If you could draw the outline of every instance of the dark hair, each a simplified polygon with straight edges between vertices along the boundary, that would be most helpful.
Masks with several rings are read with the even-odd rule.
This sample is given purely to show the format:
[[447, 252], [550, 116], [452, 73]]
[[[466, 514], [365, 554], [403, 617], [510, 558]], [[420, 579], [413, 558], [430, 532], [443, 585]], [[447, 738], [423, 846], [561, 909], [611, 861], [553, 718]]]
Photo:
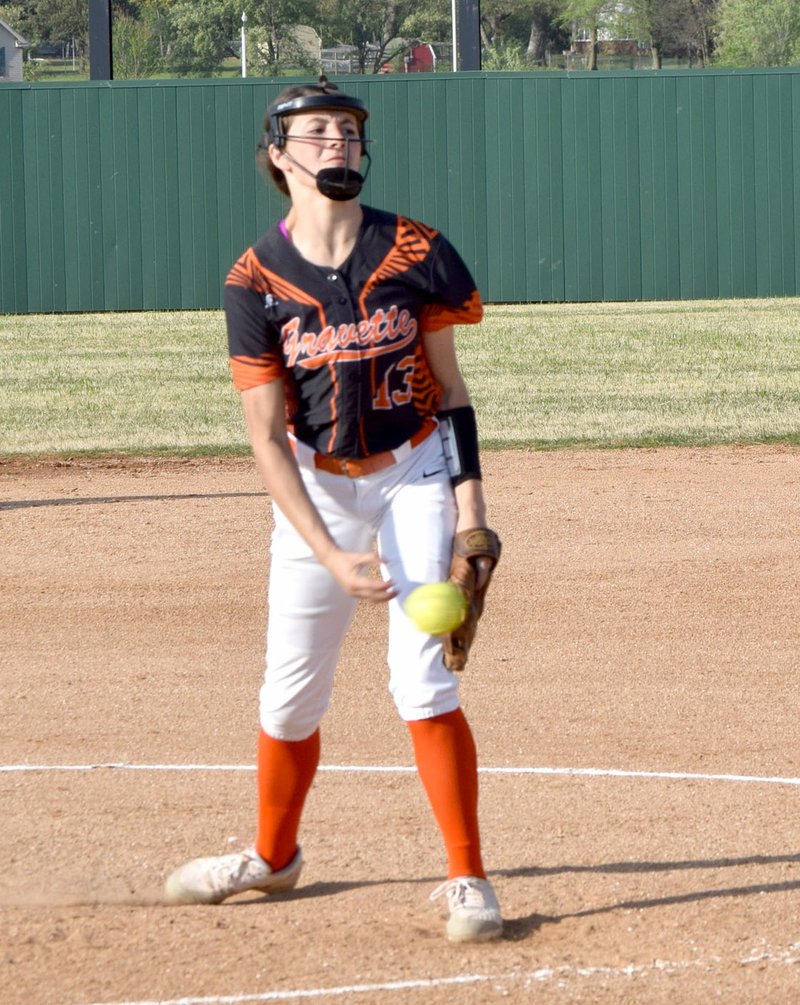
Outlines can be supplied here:
[[[288, 196], [289, 192], [284, 173], [276, 167], [269, 156], [268, 149], [271, 144], [280, 145], [276, 140], [275, 131], [277, 122], [279, 135], [285, 121], [291, 118], [291, 112], [276, 118], [273, 110], [280, 106], [298, 99], [307, 97], [332, 98], [336, 100], [336, 105], [353, 105], [352, 110], [357, 117], [363, 134], [363, 123], [367, 117], [366, 106], [355, 99], [348, 98], [335, 84], [330, 83], [325, 75], [321, 75], [317, 84], [293, 85], [285, 88], [270, 105], [265, 116], [262, 136], [257, 149], [257, 161], [269, 174], [279, 191]], [[301, 109], [295, 114], [303, 114]]]

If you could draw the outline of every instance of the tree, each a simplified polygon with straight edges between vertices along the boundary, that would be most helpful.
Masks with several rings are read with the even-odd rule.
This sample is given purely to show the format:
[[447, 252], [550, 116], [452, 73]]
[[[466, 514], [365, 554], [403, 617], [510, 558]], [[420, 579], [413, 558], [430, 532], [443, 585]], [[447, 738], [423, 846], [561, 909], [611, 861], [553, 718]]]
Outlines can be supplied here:
[[533, 65], [543, 65], [546, 60], [547, 53], [554, 50], [561, 51], [568, 45], [569, 35], [560, 20], [562, 0], [484, 0], [481, 4], [481, 39], [485, 54], [483, 66], [487, 69], [526, 69]]
[[651, 64], [654, 70], [661, 68], [664, 54], [677, 52], [681, 47], [678, 37], [681, 33], [681, 26], [691, 17], [690, 0], [631, 0], [629, 12], [620, 19], [620, 25], [628, 36], [648, 45], [651, 55]]
[[225, 0], [178, 0], [168, 10], [168, 43], [167, 58], [170, 68], [181, 75], [196, 76], [210, 76], [226, 56], [233, 54], [233, 42], [239, 36], [241, 11], [235, 18], [232, 3]]
[[16, 3], [11, 0], [0, 0], [0, 19], [25, 38], [28, 42], [34, 43], [37, 37], [37, 33], [35, 25], [35, 6], [31, 3]]
[[[299, 24], [308, 24], [315, 8], [314, 0], [210, 0], [216, 10], [216, 23], [209, 25], [209, 33], [214, 38], [208, 49], [217, 51], [217, 65], [225, 56], [239, 55], [242, 24], [242, 14], [246, 14], [247, 62], [249, 71], [264, 75], [278, 75], [283, 68], [310, 69], [309, 59], [295, 39], [295, 30]], [[185, 49], [185, 40], [180, 32], [174, 36], [176, 42]], [[184, 0], [190, 7], [194, 0]]]
[[405, 52], [409, 47], [398, 40], [405, 29], [406, 20], [417, 11], [417, 4], [412, 0], [320, 0], [315, 27], [323, 37], [327, 36], [337, 42], [353, 45], [356, 50], [359, 72], [363, 74], [367, 72], [378, 73], [382, 67]]
[[[174, 71], [189, 75], [211, 75], [226, 57], [240, 55], [239, 48], [243, 13], [247, 15], [246, 28], [249, 42], [247, 57], [249, 65], [258, 72], [273, 75], [285, 67], [304, 68], [308, 62], [292, 39], [295, 25], [308, 22], [315, 5], [311, 0], [175, 0], [166, 8], [164, 33], [167, 63]], [[159, 19], [163, 18], [164, 0], [147, 0], [159, 8]]]
[[157, 42], [159, 57], [163, 62], [168, 54], [170, 28], [169, 21], [170, 7], [172, 0], [137, 0], [138, 13], [132, 16], [136, 16], [146, 24], [150, 32]]
[[546, 62], [548, 53], [552, 51], [562, 52], [569, 44], [569, 34], [558, 16], [562, 4], [557, 0], [535, 0], [529, 10], [530, 26], [528, 37], [526, 56], [528, 63], [542, 65]]
[[648, 44], [651, 52], [652, 68], [661, 68], [663, 56], [688, 56], [690, 63], [695, 60], [702, 65], [707, 65], [710, 50], [711, 26], [717, 6], [717, 0], [630, 0], [630, 13], [622, 19], [630, 36]]
[[689, 0], [691, 16], [684, 26], [682, 36], [685, 42], [690, 63], [695, 59], [703, 66], [708, 65], [713, 47], [713, 27], [717, 17], [718, 0]]
[[601, 15], [606, 4], [597, 0], [562, 0], [560, 19], [563, 25], [570, 28], [574, 37], [581, 28], [589, 33], [586, 61], [586, 70], [597, 70], [597, 52], [598, 32]]
[[114, 75], [115, 79], [140, 79], [154, 77], [163, 66], [159, 36], [146, 15], [137, 21], [131, 14], [118, 14], [113, 20], [113, 53]]
[[484, 55], [482, 59], [482, 69], [489, 71], [501, 71], [524, 70], [529, 68], [524, 47], [520, 42], [514, 40], [507, 42], [500, 41], [494, 44]]
[[655, 70], [661, 67], [664, 56], [687, 56], [703, 65], [707, 64], [712, 45], [711, 28], [719, 0], [630, 0], [626, 3], [607, 2], [599, 3], [595, 0], [561, 0], [561, 23], [572, 25], [573, 31], [580, 30], [590, 33], [586, 68], [596, 69], [597, 33], [602, 24], [613, 25], [616, 37], [632, 39], [648, 46], [651, 54], [651, 65]]
[[30, 42], [34, 44], [45, 42], [59, 43], [70, 42], [74, 45], [76, 55], [83, 60], [88, 50], [88, 8], [86, 0], [39, 0], [35, 3], [26, 2], [15, 5], [0, 5], [0, 17], [5, 10], [15, 10], [15, 16], [23, 16], [14, 26]]
[[452, 7], [451, 0], [426, 0], [407, 16], [403, 24], [403, 30], [409, 38], [419, 39], [426, 42], [449, 42], [452, 38]]
[[35, 19], [43, 40], [57, 42], [73, 39], [82, 43], [84, 50], [88, 42], [88, 8], [86, 0], [40, 0], [35, 6]]
[[316, 4], [311, 0], [251, 0], [244, 8], [248, 17], [248, 64], [251, 70], [262, 75], [277, 75], [283, 67], [319, 72], [319, 59], [311, 59], [298, 40], [297, 29], [300, 24], [310, 24], [315, 14]]
[[514, 19], [522, 7], [528, 7], [526, 0], [483, 0], [480, 6], [480, 24], [481, 44], [484, 49], [491, 49], [496, 46], [507, 47], [513, 38]]
[[736, 66], [779, 66], [792, 65], [800, 62], [800, 4], [795, 0], [720, 0], [717, 27], [718, 52], [716, 61], [719, 65]]

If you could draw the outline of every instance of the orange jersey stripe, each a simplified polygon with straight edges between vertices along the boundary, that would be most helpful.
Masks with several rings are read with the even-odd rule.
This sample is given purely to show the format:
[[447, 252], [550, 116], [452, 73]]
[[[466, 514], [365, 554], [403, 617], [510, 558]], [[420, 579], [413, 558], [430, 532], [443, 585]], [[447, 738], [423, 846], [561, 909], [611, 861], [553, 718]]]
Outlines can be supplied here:
[[230, 271], [226, 280], [226, 285], [245, 287], [261, 294], [271, 293], [283, 300], [289, 300], [315, 307], [319, 314], [321, 327], [327, 324], [323, 306], [320, 301], [312, 297], [305, 291], [289, 282], [283, 277], [266, 268], [257, 257], [251, 247], [238, 260]]
[[420, 317], [420, 327], [423, 332], [434, 332], [455, 324], [471, 324], [481, 322], [483, 315], [483, 305], [478, 292], [474, 290], [472, 295], [468, 301], [460, 307], [452, 307], [447, 305], [437, 304], [430, 305], [424, 308]]
[[330, 408], [331, 434], [328, 443], [328, 452], [333, 452], [338, 422], [337, 423], [338, 412], [337, 403], [339, 399], [339, 388], [338, 372], [335, 364], [335, 360], [328, 362], [328, 370], [332, 391], [330, 398]]
[[435, 379], [427, 362], [422, 344], [417, 345], [416, 364], [413, 371], [413, 379], [411, 388], [413, 404], [418, 415], [428, 416], [435, 414], [438, 410], [441, 398], [441, 387]]
[[437, 235], [437, 231], [417, 222], [398, 216], [394, 244], [370, 277], [366, 280], [359, 298], [359, 303], [365, 318], [367, 314], [365, 303], [368, 296], [379, 284], [392, 276], [405, 271], [412, 266], [423, 261], [430, 250], [431, 242]]
[[240, 392], [259, 385], [283, 378], [284, 374], [284, 368], [282, 362], [277, 356], [265, 355], [259, 358], [235, 356], [229, 359], [234, 387]]

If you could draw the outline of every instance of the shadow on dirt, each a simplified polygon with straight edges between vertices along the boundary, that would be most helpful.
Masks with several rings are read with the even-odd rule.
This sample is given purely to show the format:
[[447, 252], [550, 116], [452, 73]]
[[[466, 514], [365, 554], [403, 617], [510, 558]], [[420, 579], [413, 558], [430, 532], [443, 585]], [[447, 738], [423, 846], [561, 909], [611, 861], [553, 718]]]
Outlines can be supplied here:
[[[661, 897], [621, 901], [561, 915], [532, 914], [514, 919], [506, 919], [504, 937], [513, 941], [525, 939], [546, 925], [556, 924], [569, 919], [585, 918], [621, 910], [642, 910], [723, 898], [734, 898], [800, 890], [800, 879], [773, 883], [761, 883], [693, 891]], [[715, 869], [800, 863], [800, 853], [774, 856], [759, 855], [735, 858], [687, 860], [656, 862], [623, 862], [589, 866], [524, 867], [496, 870], [495, 875], [511, 878], [527, 877], [532, 878], [570, 873], [617, 874], [651, 873], [698, 869]]]

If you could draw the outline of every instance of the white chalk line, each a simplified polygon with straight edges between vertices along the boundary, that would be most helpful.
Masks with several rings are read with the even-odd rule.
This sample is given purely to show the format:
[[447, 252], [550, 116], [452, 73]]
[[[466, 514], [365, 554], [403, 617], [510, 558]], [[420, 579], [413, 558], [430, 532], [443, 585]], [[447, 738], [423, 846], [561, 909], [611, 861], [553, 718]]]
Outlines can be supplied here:
[[391, 981], [379, 983], [347, 985], [336, 987], [301, 989], [248, 994], [91, 1003], [94, 1005], [245, 1005], [249, 1003], [300, 1000], [408, 990], [432, 990], [437, 988], [484, 983], [526, 985], [538, 984], [580, 978], [626, 978], [646, 976], [656, 973], [670, 975], [693, 969], [713, 969], [728, 962], [736, 966], [775, 964], [790, 965], [800, 963], [800, 943], [794, 943], [785, 949], [769, 951], [761, 949], [753, 950], [749, 956], [729, 961], [716, 957], [710, 959], [680, 962], [656, 960], [647, 965], [630, 964], [621, 967], [601, 966], [569, 966], [543, 967], [534, 971], [499, 974], [468, 974], [451, 977]]
[[[479, 773], [489, 775], [511, 775], [515, 776], [534, 775], [655, 779], [685, 781], [702, 781], [800, 786], [800, 778], [792, 777], [659, 771], [589, 768], [525, 767], [479, 767]], [[0, 765], [0, 773], [31, 772], [87, 772], [105, 770], [168, 772], [255, 772], [255, 765], [175, 764], [136, 764], [124, 762], [107, 762], [91, 764], [36, 764]], [[318, 770], [322, 772], [343, 773], [417, 773], [414, 766], [347, 765], [321, 765]]]
[[[484, 983], [526, 985], [598, 977], [623, 979], [657, 973], [674, 974], [700, 968], [709, 970], [728, 962], [738, 966], [800, 964], [800, 942], [781, 950], [754, 949], [749, 956], [729, 961], [716, 957], [707, 960], [681, 961], [655, 960], [649, 965], [543, 967], [534, 971], [499, 974], [468, 974], [451, 977], [407, 980], [243, 994], [103, 1002], [92, 1005], [246, 1005], [250, 1003], [310, 1000], [409, 990], [427, 990]], [[745, 775], [587, 768], [515, 767], [482, 767], [481, 773], [492, 775], [537, 775], [630, 778], [753, 783], [800, 786], [800, 778]], [[51, 765], [0, 765], [0, 772], [88, 772], [103, 770], [174, 772], [187, 771], [230, 772], [253, 772], [255, 765], [173, 764], [134, 764], [126, 762], [106, 762], [91, 764]], [[348, 765], [324, 765], [318, 770], [337, 773], [415, 773], [414, 766]]]

